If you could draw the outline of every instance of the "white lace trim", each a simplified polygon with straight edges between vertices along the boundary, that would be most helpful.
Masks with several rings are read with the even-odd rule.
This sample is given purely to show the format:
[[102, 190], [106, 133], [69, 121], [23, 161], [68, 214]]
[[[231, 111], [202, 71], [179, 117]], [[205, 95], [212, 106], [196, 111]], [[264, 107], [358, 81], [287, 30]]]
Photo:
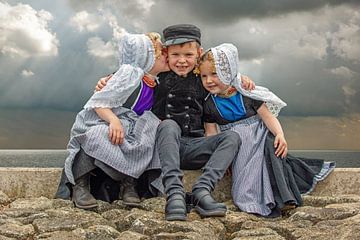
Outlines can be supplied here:
[[122, 65], [119, 69], [108, 82], [106, 86], [102, 90], [95, 93], [92, 96], [85, 105], [84, 108], [88, 110], [100, 107], [109, 108], [113, 108], [121, 106], [124, 104], [133, 91], [137, 88], [141, 81], [144, 75], [144, 71], [139, 68], [135, 68], [129, 65]]
[[85, 105], [83, 109], [106, 108], [115, 108], [121, 106], [125, 103], [128, 98], [140, 83], [144, 75], [144, 72], [150, 71], [155, 62], [155, 52], [154, 47], [150, 39], [145, 34], [133, 34], [125, 33], [119, 42], [119, 69], [112, 77], [101, 91], [95, 92]]

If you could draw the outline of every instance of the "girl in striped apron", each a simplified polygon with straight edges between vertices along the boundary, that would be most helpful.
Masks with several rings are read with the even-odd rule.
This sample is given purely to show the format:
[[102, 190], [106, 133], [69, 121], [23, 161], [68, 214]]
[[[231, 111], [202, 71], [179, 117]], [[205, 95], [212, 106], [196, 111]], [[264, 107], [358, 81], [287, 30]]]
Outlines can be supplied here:
[[69, 154], [65, 161], [64, 174], [57, 196], [64, 198], [64, 182], [72, 190], [72, 199], [77, 207], [85, 209], [93, 208], [97, 206], [96, 200], [89, 190], [89, 183], [90, 173], [99, 168], [109, 177], [120, 184], [120, 196], [127, 205], [136, 206], [141, 202], [136, 188], [137, 180], [145, 171], [156, 170], [160, 174], [161, 170], [160, 162], [154, 150], [156, 129], [160, 121], [150, 110], [153, 104], [153, 93], [156, 82], [156, 75], [161, 72], [168, 71], [168, 67], [165, 54], [162, 50], [162, 45], [159, 34], [155, 33], [143, 34], [133, 34], [125, 33], [121, 38], [119, 44], [119, 68], [101, 91], [95, 92], [85, 105], [83, 110], [78, 114], [71, 130], [71, 134], [67, 149]]
[[326, 163], [321, 160], [310, 159], [306, 161], [287, 154], [288, 150], [282, 127], [276, 117], [285, 103], [266, 88], [257, 86], [254, 91], [247, 91], [242, 88], [238, 66], [238, 54], [237, 49], [234, 45], [225, 43], [206, 51], [201, 58], [199, 70], [204, 87], [210, 92], [205, 102], [204, 113], [205, 128], [208, 135], [216, 134], [218, 129], [216, 125], [217, 123], [221, 131], [231, 130], [236, 132], [240, 135], [242, 143], [237, 157], [232, 164], [232, 195], [234, 203], [239, 209], [245, 212], [257, 214], [264, 216], [279, 216], [281, 209], [291, 208], [302, 204], [301, 194], [311, 192], [317, 181], [324, 179], [334, 167], [333, 163]]

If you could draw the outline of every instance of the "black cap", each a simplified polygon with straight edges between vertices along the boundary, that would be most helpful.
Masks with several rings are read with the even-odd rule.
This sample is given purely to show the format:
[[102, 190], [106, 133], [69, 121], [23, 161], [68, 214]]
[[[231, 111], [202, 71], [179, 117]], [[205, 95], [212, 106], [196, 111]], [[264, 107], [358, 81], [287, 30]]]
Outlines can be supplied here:
[[168, 46], [173, 45], [180, 44], [188, 42], [195, 41], [201, 44], [201, 36], [200, 29], [197, 27], [193, 25], [189, 24], [176, 24], [178, 25], [173, 25], [168, 27], [163, 30], [164, 42], [164, 46]]

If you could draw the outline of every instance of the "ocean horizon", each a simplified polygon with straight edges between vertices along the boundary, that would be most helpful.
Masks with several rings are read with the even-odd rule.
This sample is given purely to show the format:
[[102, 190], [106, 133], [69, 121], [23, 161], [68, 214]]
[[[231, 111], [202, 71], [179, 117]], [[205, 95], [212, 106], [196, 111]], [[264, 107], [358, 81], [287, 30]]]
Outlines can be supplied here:
[[[64, 149], [2, 149], [0, 152], [0, 167], [28, 167], [51, 168], [63, 167], [65, 160], [67, 156], [67, 151]], [[290, 150], [289, 153], [294, 156], [300, 157], [311, 158], [323, 159], [326, 161], [335, 161], [338, 168], [360, 168], [360, 151], [356, 150]]]

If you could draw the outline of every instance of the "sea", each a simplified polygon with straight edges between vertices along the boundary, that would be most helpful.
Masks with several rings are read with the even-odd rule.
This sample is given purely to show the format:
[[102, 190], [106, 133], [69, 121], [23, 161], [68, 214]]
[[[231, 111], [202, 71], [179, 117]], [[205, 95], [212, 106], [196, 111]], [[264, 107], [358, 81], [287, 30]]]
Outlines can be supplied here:
[[[21, 167], [54, 168], [63, 167], [67, 154], [67, 150], [53, 150], [49, 149], [39, 150], [12, 150], [0, 150], [0, 167]], [[293, 150], [289, 152], [294, 156], [309, 158], [323, 159], [327, 161], [335, 161], [338, 168], [360, 168], [360, 151], [349, 151], [327, 150]]]

